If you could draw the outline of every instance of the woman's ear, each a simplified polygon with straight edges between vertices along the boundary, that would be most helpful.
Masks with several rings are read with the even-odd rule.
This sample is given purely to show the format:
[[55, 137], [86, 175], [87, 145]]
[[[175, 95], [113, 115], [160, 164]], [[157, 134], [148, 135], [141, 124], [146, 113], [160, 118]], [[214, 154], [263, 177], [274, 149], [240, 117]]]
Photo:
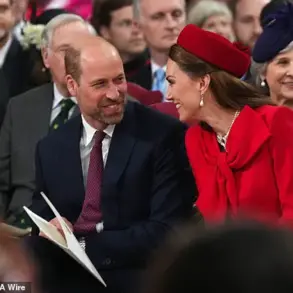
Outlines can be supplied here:
[[200, 91], [203, 95], [208, 89], [210, 84], [211, 79], [210, 74], [208, 74], [204, 75], [204, 76], [200, 78]]

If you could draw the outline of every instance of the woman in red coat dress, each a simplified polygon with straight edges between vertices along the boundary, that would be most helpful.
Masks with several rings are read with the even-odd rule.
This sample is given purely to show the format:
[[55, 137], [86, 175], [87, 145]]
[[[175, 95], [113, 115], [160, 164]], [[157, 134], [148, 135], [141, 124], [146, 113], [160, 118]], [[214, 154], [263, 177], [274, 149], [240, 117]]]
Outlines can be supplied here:
[[201, 121], [188, 130], [186, 137], [186, 148], [199, 193], [196, 205], [207, 222], [222, 221], [227, 218], [244, 217], [276, 223], [284, 222], [293, 224], [293, 114], [291, 109], [271, 105], [269, 97], [264, 96], [255, 89], [240, 79], [248, 70], [251, 58], [236, 45], [218, 35], [203, 30], [193, 25], [187, 25], [180, 34], [176, 44], [171, 48], [167, 68], [167, 79], [169, 83], [168, 96], [169, 100], [175, 103], [182, 121]]

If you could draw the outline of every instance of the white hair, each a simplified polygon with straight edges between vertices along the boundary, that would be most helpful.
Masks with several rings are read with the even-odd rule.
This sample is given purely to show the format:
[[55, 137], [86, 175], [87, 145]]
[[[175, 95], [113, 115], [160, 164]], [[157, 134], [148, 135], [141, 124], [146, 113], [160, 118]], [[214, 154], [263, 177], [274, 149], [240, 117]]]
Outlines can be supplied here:
[[[252, 61], [251, 67], [251, 71], [252, 75], [255, 75], [255, 82], [257, 86], [260, 86], [263, 80], [262, 76], [265, 75], [266, 71], [268, 66], [271, 61], [269, 61], [262, 63], [258, 63], [254, 61]], [[293, 51], [293, 40], [287, 47], [280, 51], [276, 56], [277, 56], [282, 53], [286, 53], [291, 51], [292, 49]]]
[[53, 33], [54, 35], [55, 30], [61, 27], [70, 23], [77, 22], [83, 23], [88, 29], [90, 34], [95, 35], [97, 34], [96, 31], [91, 24], [90, 24], [81, 17], [77, 15], [64, 13], [57, 16], [50, 20], [45, 27], [41, 37], [41, 48], [45, 48], [49, 47], [52, 41]]
[[137, 19], [139, 18], [140, 14], [140, 0], [133, 0], [133, 6], [134, 18]]
[[187, 19], [188, 23], [190, 23], [194, 24], [199, 27], [202, 27], [205, 21], [210, 17], [216, 15], [224, 15], [228, 17], [232, 20], [232, 13], [228, 7], [225, 3], [219, 2], [212, 0], [202, 0], [196, 4], [192, 6], [188, 14]]

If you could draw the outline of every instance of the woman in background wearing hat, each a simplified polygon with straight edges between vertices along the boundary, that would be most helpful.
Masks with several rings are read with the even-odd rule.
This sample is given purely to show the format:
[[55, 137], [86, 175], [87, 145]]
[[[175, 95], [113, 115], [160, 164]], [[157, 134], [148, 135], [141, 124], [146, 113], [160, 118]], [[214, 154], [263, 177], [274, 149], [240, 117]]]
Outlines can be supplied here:
[[256, 43], [253, 52], [253, 59], [255, 63], [252, 66], [256, 72], [256, 84], [264, 89], [268, 89], [271, 99], [278, 105], [284, 105], [293, 108], [293, 4], [288, 1], [288, 2], [277, 8], [276, 12], [269, 15], [265, 20], [265, 24], [263, 32]]
[[188, 129], [186, 136], [186, 146], [187, 152], [198, 188], [199, 196], [196, 205], [206, 221], [221, 221], [229, 217], [243, 216], [260, 220], [276, 222], [293, 222], [293, 118], [292, 111], [285, 107], [272, 106], [269, 97], [263, 96], [255, 88], [238, 79], [247, 71], [250, 64], [250, 57], [226, 39], [214, 33], [203, 30], [191, 24], [185, 27], [179, 36], [176, 44], [171, 47], [167, 68], [167, 79], [169, 83], [168, 99], [175, 103], [182, 121], [196, 120], [202, 122]]

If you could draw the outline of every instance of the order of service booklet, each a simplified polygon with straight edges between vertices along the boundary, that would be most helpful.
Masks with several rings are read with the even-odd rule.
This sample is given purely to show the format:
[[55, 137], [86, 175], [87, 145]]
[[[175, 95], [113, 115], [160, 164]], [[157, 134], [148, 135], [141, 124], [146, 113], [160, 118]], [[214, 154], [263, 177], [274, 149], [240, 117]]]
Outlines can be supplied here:
[[46, 235], [48, 239], [57, 245], [86, 269], [95, 277], [106, 287], [106, 285], [104, 281], [79, 243], [71, 230], [53, 205], [47, 197], [42, 191], [41, 194], [44, 199], [58, 220], [62, 228], [63, 233], [65, 237], [60, 233], [56, 227], [41, 217], [34, 213], [28, 208], [24, 206], [24, 209], [32, 220], [40, 230], [42, 232]]

